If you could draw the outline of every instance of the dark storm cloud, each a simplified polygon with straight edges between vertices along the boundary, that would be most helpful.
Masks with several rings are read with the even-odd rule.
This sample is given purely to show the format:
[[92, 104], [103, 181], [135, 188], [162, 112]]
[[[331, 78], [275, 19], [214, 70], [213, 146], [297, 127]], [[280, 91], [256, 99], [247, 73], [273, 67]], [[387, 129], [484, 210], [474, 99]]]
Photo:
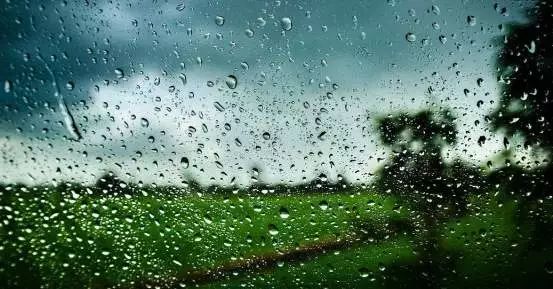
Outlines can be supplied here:
[[[497, 25], [522, 18], [518, 12], [526, 3], [506, 1], [502, 5], [509, 8], [510, 16], [501, 15], [490, 2], [476, 1], [185, 1], [183, 10], [175, 9], [182, 1], [159, 1], [82, 1], [67, 3], [56, 1], [6, 1], [0, 23], [6, 28], [0, 35], [5, 44], [0, 54], [0, 76], [14, 85], [10, 92], [0, 91], [0, 101], [6, 113], [0, 122], [2, 132], [12, 137], [3, 150], [4, 160], [17, 160], [10, 177], [22, 170], [30, 171], [43, 181], [51, 178], [47, 172], [40, 172], [37, 166], [67, 167], [78, 163], [87, 168], [85, 178], [91, 179], [91, 172], [118, 167], [134, 177], [152, 181], [160, 170], [164, 175], [181, 174], [169, 161], [195, 153], [201, 143], [203, 157], [197, 157], [200, 178], [227, 181], [233, 176], [243, 175], [249, 163], [262, 163], [273, 176], [272, 181], [297, 180], [299, 175], [309, 178], [318, 172], [343, 173], [364, 181], [378, 163], [365, 154], [386, 156], [378, 146], [367, 117], [397, 109], [414, 109], [433, 103], [458, 109], [460, 125], [470, 125], [486, 111], [465, 114], [469, 101], [461, 97], [463, 87], [474, 87], [477, 76], [488, 80], [479, 93], [490, 92], [488, 99], [495, 99], [492, 62], [496, 48], [489, 46], [490, 39], [502, 34]], [[41, 54], [49, 64], [84, 138], [80, 143], [64, 141], [62, 137], [69, 135], [62, 121], [46, 67], [37, 59]], [[20, 141], [45, 152], [52, 143], [52, 155], [41, 155], [36, 164], [14, 157], [30, 155], [12, 146]], [[274, 133], [269, 145], [256, 152], [253, 148], [265, 130]], [[239, 84], [236, 90], [229, 91], [224, 80], [230, 74], [237, 75]], [[210, 126], [205, 136], [188, 137], [190, 125], [200, 132], [202, 124]], [[284, 17], [291, 19], [291, 30], [284, 30], [280, 20]], [[143, 117], [150, 119], [151, 126], [143, 129], [138, 122]], [[212, 105], [217, 100], [227, 109], [219, 114]], [[225, 166], [223, 171], [214, 166], [213, 153]], [[80, 172], [64, 170], [60, 178], [73, 177]], [[471, 27], [467, 22], [468, 15], [476, 17], [477, 25]], [[184, 88], [178, 79], [181, 72], [188, 77]], [[417, 36], [412, 44], [405, 39], [407, 32]], [[315, 137], [325, 130], [328, 137], [324, 142]], [[224, 25], [216, 25], [216, 16], [224, 17]], [[161, 146], [162, 152], [150, 153], [153, 146]], [[245, 144], [241, 148], [234, 145], [237, 137]], [[233, 125], [230, 131], [223, 130], [225, 122]], [[323, 153], [324, 161], [309, 154]], [[323, 125], [315, 125], [315, 117], [323, 119]], [[155, 145], [149, 143], [148, 136], [156, 136]], [[74, 83], [74, 90], [67, 89], [66, 83]], [[430, 85], [437, 94], [427, 95]], [[330, 154], [336, 166], [329, 168]], [[342, 151], [340, 147], [352, 147], [356, 150]], [[115, 72], [117, 68], [124, 72], [123, 78]], [[143, 156], [133, 161], [138, 150]], [[53, 162], [57, 154], [62, 165]], [[299, 173], [288, 170], [293, 164]], [[328, 92], [335, 94], [333, 98], [325, 98]], [[333, 91], [332, 84], [338, 84], [339, 90]], [[176, 86], [176, 93], [169, 92], [171, 86]], [[455, 70], [463, 70], [459, 78]], [[439, 14], [432, 6], [439, 6]]]

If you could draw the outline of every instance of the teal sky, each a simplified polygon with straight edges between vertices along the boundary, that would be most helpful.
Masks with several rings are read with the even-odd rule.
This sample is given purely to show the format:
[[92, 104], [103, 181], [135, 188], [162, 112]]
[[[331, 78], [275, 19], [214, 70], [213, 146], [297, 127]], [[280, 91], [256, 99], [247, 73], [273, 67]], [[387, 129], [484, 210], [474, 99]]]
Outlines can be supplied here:
[[[375, 119], [388, 113], [425, 108], [450, 108], [455, 112], [459, 132], [457, 145], [444, 153], [449, 158], [460, 157], [477, 164], [492, 158], [502, 149], [501, 136], [490, 132], [484, 117], [495, 107], [499, 91], [494, 67], [495, 56], [500, 48], [494, 40], [504, 35], [501, 25], [524, 20], [524, 8], [532, 5], [532, 1], [437, 0], [321, 1], [80, 1], [32, 1], [28, 4], [12, 0], [2, 0], [0, 70], [4, 89], [0, 93], [0, 182], [38, 183], [63, 180], [92, 182], [107, 170], [112, 170], [125, 179], [135, 181], [179, 184], [184, 178], [193, 177], [205, 183], [250, 185], [253, 166], [261, 169], [260, 180], [270, 183], [307, 182], [323, 172], [334, 180], [339, 173], [355, 182], [368, 182], [389, 153], [379, 142], [374, 126]], [[60, 98], [65, 102], [82, 137], [78, 142], [74, 140], [58, 104]], [[56, 98], [48, 68], [52, 71], [61, 96]], [[236, 76], [237, 86], [230, 89], [226, 82], [228, 75]], [[489, 140], [481, 147], [476, 142], [482, 134]], [[408, 32], [416, 36], [407, 40]]]

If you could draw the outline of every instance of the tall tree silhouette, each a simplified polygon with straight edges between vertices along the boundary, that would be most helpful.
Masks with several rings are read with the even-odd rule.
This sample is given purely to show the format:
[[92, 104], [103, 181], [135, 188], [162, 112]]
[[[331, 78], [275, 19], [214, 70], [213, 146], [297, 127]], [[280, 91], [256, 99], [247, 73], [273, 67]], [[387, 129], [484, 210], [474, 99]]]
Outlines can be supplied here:
[[[553, 23], [553, 1], [539, 1], [534, 8], [527, 10], [530, 22], [526, 24], [512, 24], [508, 26], [508, 33], [504, 40], [503, 47], [497, 59], [498, 78], [502, 84], [502, 89], [498, 107], [491, 115], [493, 129], [503, 130], [508, 137], [517, 134], [523, 137], [525, 141], [525, 146], [536, 146], [547, 152], [546, 161], [542, 162], [541, 166], [528, 171], [516, 165], [498, 170], [492, 174], [492, 181], [501, 182], [506, 185], [510, 194], [532, 201], [553, 195], [553, 184], [551, 180], [553, 173], [553, 166], [551, 162], [553, 151]], [[505, 184], [506, 179], [511, 180]]]
[[426, 110], [414, 114], [402, 113], [388, 116], [378, 120], [378, 128], [382, 142], [386, 145], [391, 147], [393, 153], [390, 159], [381, 171], [376, 181], [376, 185], [384, 192], [399, 196], [414, 205], [426, 215], [433, 218], [452, 214], [459, 207], [454, 204], [464, 197], [457, 194], [456, 190], [451, 189], [451, 179], [447, 174], [448, 168], [442, 157], [442, 151], [444, 147], [455, 144], [457, 131], [453, 122], [454, 118], [449, 110], [444, 110], [438, 113]]
[[[530, 169], [515, 165], [499, 169], [491, 174], [489, 182], [498, 184], [507, 194], [518, 199], [519, 208], [516, 220], [519, 227], [532, 232], [528, 243], [516, 264], [524, 264], [531, 252], [540, 257], [531, 262], [537, 263], [552, 262], [540, 258], [552, 253], [553, 231], [553, 207], [543, 200], [553, 197], [553, 187], [552, 183], [553, 169], [551, 158], [553, 150], [553, 2], [543, 0], [536, 3], [535, 7], [528, 10], [529, 22], [525, 24], [513, 24], [509, 25], [502, 49], [497, 59], [498, 78], [502, 84], [502, 89], [498, 107], [491, 115], [493, 129], [502, 130], [510, 137], [517, 134], [523, 137], [526, 146], [536, 146], [547, 152], [546, 161], [536, 168]], [[527, 279], [532, 279], [535, 284], [550, 284], [553, 279], [551, 275], [540, 272], [528, 272], [522, 277], [510, 277], [509, 281], [512, 288], [524, 288]]]
[[522, 135], [529, 144], [539, 145], [551, 152], [553, 145], [553, 23], [553, 1], [541, 1], [532, 9], [528, 11], [531, 21], [527, 24], [516, 24], [508, 26], [508, 34], [505, 38], [503, 48], [497, 60], [499, 79], [503, 84], [502, 92], [498, 108], [492, 115], [492, 124], [495, 129], [504, 129], [509, 136], [517, 133]]
[[[378, 174], [375, 184], [379, 190], [400, 197], [400, 200], [416, 210], [420, 218], [418, 233], [420, 237], [419, 252], [420, 256], [418, 264], [413, 267], [399, 264], [393, 271], [403, 276], [409, 272], [416, 277], [416, 283], [424, 284], [421, 288], [440, 288], [440, 277], [445, 272], [451, 271], [451, 258], [445, 258], [447, 253], [439, 248], [439, 224], [449, 217], [462, 214], [466, 207], [466, 197], [468, 193], [481, 191], [483, 182], [478, 168], [472, 168], [459, 160], [447, 164], [441, 155], [444, 148], [455, 144], [457, 132], [452, 113], [446, 109], [438, 112], [426, 110], [415, 113], [400, 113], [379, 119], [377, 123], [381, 141], [392, 149], [392, 156]], [[392, 277], [389, 284], [391, 288], [398, 288]]]

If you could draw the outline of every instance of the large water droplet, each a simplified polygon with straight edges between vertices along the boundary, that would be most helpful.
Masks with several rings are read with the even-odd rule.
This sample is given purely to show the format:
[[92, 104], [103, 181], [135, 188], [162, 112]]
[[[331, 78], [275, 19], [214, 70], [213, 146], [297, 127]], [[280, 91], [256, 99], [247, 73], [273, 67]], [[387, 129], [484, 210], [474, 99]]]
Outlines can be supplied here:
[[477, 80], [477, 84], [480, 88], [481, 87], [484, 81], [482, 78], [478, 78]]
[[248, 29], [245, 30], [245, 35], [249, 38], [253, 38], [255, 33], [254, 32], [253, 30], [248, 28]]
[[237, 86], [237, 78], [233, 75], [228, 75], [225, 81], [227, 86], [231, 89], [235, 89]]
[[225, 22], [225, 18], [222, 16], [217, 16], [216, 15], [215, 20], [216, 25], [221, 26], [223, 26]]
[[319, 134], [317, 137], [319, 140], [325, 140], [326, 137], [325, 137], [327, 133], [328, 132], [324, 131], [320, 133]]
[[181, 164], [184, 169], [187, 169], [189, 166], [189, 161], [187, 157], [182, 157], [180, 161]]
[[68, 81], [66, 84], [66, 89], [70, 91], [72, 91], [74, 89], [75, 85], [73, 81]]
[[124, 71], [122, 69], [118, 68], [114, 70], [114, 72], [116, 75], [116, 77], [120, 79], [124, 77]]
[[369, 271], [368, 269], [363, 267], [364, 268], [360, 268], [359, 271], [359, 273], [362, 278], [366, 278], [369, 277]]
[[475, 26], [477, 23], [476, 17], [474, 16], [467, 16], [467, 24], [471, 26]]
[[292, 22], [290, 18], [288, 17], [283, 17], [280, 22], [282, 30], [288, 31], [292, 29]]
[[279, 211], [279, 215], [282, 219], [286, 219], [289, 218], [289, 213], [287, 209], [288, 208], [282, 207], [281, 207]]
[[432, 11], [435, 15], [439, 15], [441, 11], [440, 12], [440, 8], [436, 5], [432, 5], [431, 9]]
[[409, 42], [415, 42], [416, 40], [417, 39], [415, 34], [411, 33], [407, 33], [405, 36], [405, 39]]
[[214, 102], [214, 107], [220, 112], [224, 111], [226, 109], [218, 102]]
[[183, 85], [183, 86], [187, 84], [187, 77], [184, 73], [180, 73], [182, 74], [179, 74], [179, 78], [181, 81]]
[[146, 128], [149, 127], [149, 121], [145, 118], [141, 118], [141, 126]]
[[183, 11], [186, 7], [184, 2], [180, 2], [182, 3], [177, 4], [176, 9], [178, 11]]
[[277, 235], [279, 232], [277, 226], [273, 224], [269, 224], [268, 226], [269, 234], [273, 236]]
[[12, 82], [9, 80], [5, 80], [4, 85], [4, 90], [6, 93], [10, 93], [12, 89]]

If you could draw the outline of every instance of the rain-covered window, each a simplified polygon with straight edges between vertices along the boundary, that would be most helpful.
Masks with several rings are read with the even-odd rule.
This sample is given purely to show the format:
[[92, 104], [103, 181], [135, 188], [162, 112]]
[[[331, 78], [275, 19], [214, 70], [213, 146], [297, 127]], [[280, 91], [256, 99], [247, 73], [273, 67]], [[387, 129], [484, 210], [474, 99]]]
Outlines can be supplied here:
[[553, 281], [553, 2], [548, 0], [341, 0], [78, 0], [0, 0], [0, 288], [51, 289], [100, 288], [437, 288], [551, 288]]

